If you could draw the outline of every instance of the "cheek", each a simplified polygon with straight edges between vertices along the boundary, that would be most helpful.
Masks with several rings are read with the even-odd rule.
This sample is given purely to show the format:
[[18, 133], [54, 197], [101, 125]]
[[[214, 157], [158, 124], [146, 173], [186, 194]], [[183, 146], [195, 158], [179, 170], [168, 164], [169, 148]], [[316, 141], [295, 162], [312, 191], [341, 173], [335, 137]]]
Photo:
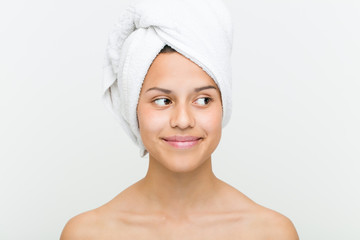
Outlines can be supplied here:
[[213, 109], [215, 110], [210, 111], [205, 114], [198, 115], [197, 120], [198, 125], [202, 128], [207, 132], [213, 134], [221, 134], [222, 124], [222, 111], [217, 109]]
[[138, 116], [140, 132], [142, 137], [145, 136], [149, 136], [153, 134], [159, 133], [164, 127], [167, 121], [167, 119], [164, 115], [150, 109], [151, 108], [143, 107], [139, 107], [138, 112]]

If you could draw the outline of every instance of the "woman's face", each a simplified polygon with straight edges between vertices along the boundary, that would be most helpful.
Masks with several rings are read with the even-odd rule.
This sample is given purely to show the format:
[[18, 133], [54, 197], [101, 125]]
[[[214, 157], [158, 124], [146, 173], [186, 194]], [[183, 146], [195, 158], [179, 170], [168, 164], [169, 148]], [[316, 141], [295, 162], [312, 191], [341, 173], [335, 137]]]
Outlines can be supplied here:
[[156, 57], [148, 71], [143, 83], [137, 108], [138, 120], [141, 136], [145, 147], [148, 151], [151, 159], [156, 161], [168, 169], [175, 172], [187, 172], [192, 171], [211, 158], [211, 155], [216, 148], [221, 138], [222, 122], [222, 109], [221, 96], [218, 87], [209, 75], [196, 64], [175, 51], [174, 53], [161, 53]]

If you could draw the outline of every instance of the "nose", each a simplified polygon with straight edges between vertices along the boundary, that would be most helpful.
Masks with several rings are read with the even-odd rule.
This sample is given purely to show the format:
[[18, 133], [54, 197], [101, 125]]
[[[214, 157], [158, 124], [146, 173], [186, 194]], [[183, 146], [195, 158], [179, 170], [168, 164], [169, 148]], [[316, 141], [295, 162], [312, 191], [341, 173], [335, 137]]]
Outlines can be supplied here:
[[172, 117], [171, 115], [170, 124], [172, 128], [173, 128], [177, 127], [181, 129], [192, 128], [195, 126], [195, 119], [191, 110], [191, 107], [186, 105], [187, 104], [179, 104], [173, 108]]

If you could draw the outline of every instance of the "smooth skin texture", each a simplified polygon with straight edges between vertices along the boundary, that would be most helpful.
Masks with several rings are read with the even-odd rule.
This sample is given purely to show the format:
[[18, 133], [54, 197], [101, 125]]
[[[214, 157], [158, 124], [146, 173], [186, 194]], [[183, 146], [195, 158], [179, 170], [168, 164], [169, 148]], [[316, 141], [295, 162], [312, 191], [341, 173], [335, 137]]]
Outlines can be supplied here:
[[[107, 240], [138, 239], [191, 240], [214, 239], [261, 240], [295, 240], [299, 239], [292, 222], [281, 214], [257, 204], [236, 189], [217, 178], [212, 171], [211, 157], [221, 138], [222, 107], [220, 91], [212, 79], [197, 65], [179, 53], [160, 53], [151, 65], [143, 83], [138, 104], [138, 120], [142, 139], [149, 154], [149, 168], [145, 177], [126, 189], [108, 203], [96, 209], [78, 215], [69, 220], [62, 233], [61, 240], [85, 240], [96, 239]], [[195, 136], [201, 138], [194, 147], [183, 149], [175, 148], [163, 139], [174, 135], [179, 136]]]

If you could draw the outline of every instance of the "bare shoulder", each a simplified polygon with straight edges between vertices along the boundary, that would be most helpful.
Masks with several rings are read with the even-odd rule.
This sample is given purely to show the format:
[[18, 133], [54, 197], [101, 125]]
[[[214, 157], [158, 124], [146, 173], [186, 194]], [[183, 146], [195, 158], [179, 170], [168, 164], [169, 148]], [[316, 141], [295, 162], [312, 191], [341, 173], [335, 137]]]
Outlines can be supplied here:
[[138, 222], [139, 214], [135, 217], [131, 214], [131, 210], [138, 210], [142, 201], [136, 193], [138, 192], [135, 187], [136, 183], [120, 193], [111, 200], [103, 205], [97, 208], [80, 214], [70, 219], [66, 224], [61, 235], [60, 240], [90, 240], [97, 239], [95, 240], [104, 239], [132, 239], [129, 236], [131, 230], [137, 230], [136, 224], [130, 224], [133, 222]]
[[66, 224], [61, 234], [60, 240], [88, 240], [95, 239], [97, 235], [98, 228], [99, 224], [99, 218], [98, 214], [96, 210], [92, 210], [80, 214], [70, 219]]
[[233, 187], [225, 183], [227, 185], [223, 185], [225, 190], [222, 194], [226, 200], [226, 205], [234, 207], [234, 211], [237, 215], [236, 226], [235, 231], [237, 236], [242, 236], [243, 239], [255, 239], [278, 240], [298, 240], [299, 238], [296, 230], [290, 219], [280, 213], [260, 205], [256, 203], [248, 197]]
[[256, 220], [258, 227], [263, 230], [263, 235], [266, 239], [283, 240], [298, 240], [299, 238], [296, 230], [294, 225], [291, 220], [287, 217], [273, 210], [266, 208], [262, 206], [258, 205], [256, 212]]
[[126, 214], [126, 208], [128, 210], [129, 202], [133, 202], [135, 198], [129, 197], [127, 193], [130, 190], [125, 190], [113, 199], [101, 206], [95, 209], [77, 215], [69, 220], [66, 224], [61, 234], [60, 240], [71, 240], [116, 239], [126, 239], [129, 228], [128, 224], [129, 220], [129, 214]]

